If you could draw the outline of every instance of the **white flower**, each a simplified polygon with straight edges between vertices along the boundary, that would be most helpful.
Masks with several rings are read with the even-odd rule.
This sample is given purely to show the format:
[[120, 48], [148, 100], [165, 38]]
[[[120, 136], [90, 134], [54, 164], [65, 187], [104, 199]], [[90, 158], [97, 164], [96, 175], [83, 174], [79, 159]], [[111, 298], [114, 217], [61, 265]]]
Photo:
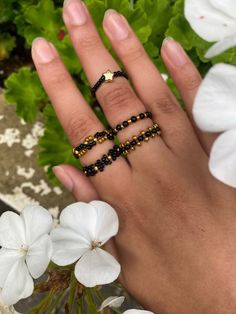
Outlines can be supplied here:
[[230, 48], [236, 46], [236, 5], [235, 0], [185, 0], [185, 16], [191, 26], [197, 34], [205, 40], [209, 42], [216, 42], [208, 51], [206, 54], [206, 58], [211, 58], [215, 56], [220, 54]]
[[196, 97], [193, 109], [194, 118], [197, 124], [203, 131], [212, 132], [223, 132], [217, 139], [214, 144], [210, 156], [209, 167], [212, 174], [219, 180], [233, 187], [236, 187], [236, 67], [224, 64], [218, 64], [211, 68], [200, 87]]
[[6, 305], [3, 300], [2, 297], [2, 289], [0, 289], [0, 314], [20, 314], [19, 312], [15, 311], [14, 307], [11, 305]]
[[114, 308], [119, 308], [123, 303], [125, 299], [125, 297], [123, 296], [118, 297], [116, 296], [110, 296], [112, 297], [109, 297], [105, 300], [104, 300], [100, 307], [98, 311], [100, 312], [101, 311], [107, 307]]
[[123, 313], [124, 314], [153, 314], [155, 313], [148, 311], [144, 310], [140, 310], [132, 309], [130, 310], [128, 310]]
[[0, 250], [0, 286], [2, 289], [2, 299], [5, 304], [11, 305], [16, 303], [21, 299], [29, 297], [33, 292], [34, 286], [32, 277], [36, 279], [40, 277], [45, 271], [50, 261], [52, 251], [51, 240], [48, 234], [50, 232], [52, 224], [52, 218], [46, 209], [39, 206], [27, 206], [22, 212], [20, 216], [18, 214], [11, 212], [7, 212], [3, 213], [0, 219], [0, 246], [2, 247]]
[[62, 211], [60, 218], [60, 226], [52, 231], [51, 235], [53, 242], [53, 255], [52, 260], [56, 265], [63, 266], [75, 263], [77, 261], [75, 268], [75, 275], [79, 282], [88, 287], [105, 284], [112, 282], [118, 278], [121, 269], [120, 264], [116, 261], [114, 257], [102, 249], [100, 247], [108, 241], [109, 239], [117, 234], [119, 225], [118, 217], [114, 209], [107, 203], [99, 201], [93, 201], [88, 204], [81, 202], [76, 203], [69, 206]]

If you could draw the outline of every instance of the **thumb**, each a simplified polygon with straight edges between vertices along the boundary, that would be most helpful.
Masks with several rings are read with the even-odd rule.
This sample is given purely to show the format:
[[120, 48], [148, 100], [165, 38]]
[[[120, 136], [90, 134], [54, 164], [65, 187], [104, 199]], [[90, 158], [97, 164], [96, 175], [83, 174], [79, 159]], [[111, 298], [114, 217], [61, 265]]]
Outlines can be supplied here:
[[65, 164], [61, 164], [53, 168], [53, 171], [55, 175], [58, 179], [65, 187], [65, 188], [73, 194], [76, 200], [85, 202], [89, 202], [93, 200], [99, 200], [100, 198], [95, 188], [89, 178], [88, 178], [78, 169], [70, 165]]

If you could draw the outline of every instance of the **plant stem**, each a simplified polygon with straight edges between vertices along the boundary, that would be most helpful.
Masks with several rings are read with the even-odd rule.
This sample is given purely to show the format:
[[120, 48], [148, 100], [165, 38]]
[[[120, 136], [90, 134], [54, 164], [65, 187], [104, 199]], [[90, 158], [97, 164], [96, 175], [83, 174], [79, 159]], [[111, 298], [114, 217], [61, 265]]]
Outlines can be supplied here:
[[75, 277], [74, 272], [72, 272], [71, 275], [70, 287], [68, 303], [69, 309], [69, 313], [72, 313], [73, 307], [75, 296], [75, 294], [77, 286], [77, 281]]
[[51, 304], [51, 305], [48, 310], [48, 314], [52, 314], [53, 310], [56, 309], [57, 306], [63, 297], [65, 292], [66, 291], [62, 291], [58, 296], [55, 302]]
[[41, 301], [37, 306], [30, 310], [28, 314], [36, 314], [40, 313], [41, 310], [45, 310], [49, 305], [52, 301], [54, 297], [56, 292], [55, 290], [51, 290], [47, 296], [41, 300]]

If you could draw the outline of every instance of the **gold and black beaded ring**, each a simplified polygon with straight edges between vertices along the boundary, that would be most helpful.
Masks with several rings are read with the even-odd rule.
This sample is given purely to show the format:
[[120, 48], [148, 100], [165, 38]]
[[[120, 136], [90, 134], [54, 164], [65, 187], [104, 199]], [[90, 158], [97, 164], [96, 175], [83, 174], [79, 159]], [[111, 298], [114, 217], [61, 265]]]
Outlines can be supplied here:
[[118, 133], [132, 124], [144, 119], [151, 119], [152, 117], [152, 113], [150, 112], [144, 112], [132, 117], [128, 120], [124, 121], [120, 124], [118, 124], [115, 128], [111, 128], [107, 130], [101, 131], [103, 132], [98, 132], [93, 136], [89, 136], [89, 137], [85, 139], [85, 141], [78, 146], [74, 148], [73, 149], [73, 154], [76, 159], [78, 159], [82, 157], [90, 150], [95, 146], [104, 142], [107, 140], [109, 140], [113, 141], [115, 137]]
[[95, 163], [88, 166], [85, 166], [83, 169], [84, 174], [88, 177], [92, 177], [96, 175], [97, 173], [102, 172], [104, 171], [106, 166], [110, 165], [115, 161], [121, 156], [123, 155], [125, 157], [132, 151], [133, 151], [138, 147], [142, 145], [142, 142], [148, 142], [150, 138], [153, 138], [161, 135], [161, 130], [158, 124], [154, 123], [153, 126], [149, 128], [145, 131], [141, 131], [139, 135], [137, 136], [133, 136], [132, 140], [126, 142], [119, 145], [114, 145], [114, 147], [108, 151], [108, 153], [103, 155], [101, 159], [97, 160]]
[[102, 74], [102, 75], [96, 83], [91, 89], [93, 95], [95, 96], [97, 91], [103, 83], [109, 83], [113, 82], [114, 78], [121, 77], [123, 77], [127, 79], [128, 81], [128, 76], [126, 72], [122, 71], [117, 71], [113, 72], [109, 70], [106, 71], [106, 72]]

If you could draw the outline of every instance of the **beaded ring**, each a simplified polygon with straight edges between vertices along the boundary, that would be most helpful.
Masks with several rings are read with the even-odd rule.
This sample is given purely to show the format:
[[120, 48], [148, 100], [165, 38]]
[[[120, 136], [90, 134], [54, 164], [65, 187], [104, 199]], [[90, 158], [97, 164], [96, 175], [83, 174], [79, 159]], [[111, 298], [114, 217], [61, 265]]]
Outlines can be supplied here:
[[108, 82], [110, 83], [111, 82], [115, 79], [113, 78], [122, 77], [123, 77], [127, 79], [128, 81], [128, 74], [123, 71], [117, 71], [113, 72], [109, 70], [106, 71], [108, 72], [103, 73], [103, 74], [93, 87], [92, 86], [91, 90], [94, 96], [95, 95], [97, 91], [103, 83]]
[[106, 166], [110, 165], [115, 161], [121, 156], [123, 155], [125, 157], [132, 151], [134, 151], [136, 147], [140, 147], [142, 142], [148, 142], [150, 138], [153, 138], [161, 135], [161, 130], [159, 126], [155, 123], [152, 127], [149, 128], [145, 131], [141, 131], [139, 136], [133, 136], [132, 140], [130, 141], [126, 141], [126, 142], [119, 145], [114, 145], [114, 147], [108, 151], [108, 153], [103, 155], [101, 159], [97, 160], [96, 163], [84, 167], [83, 170], [84, 174], [88, 177], [92, 177], [96, 175], [97, 173], [102, 172], [103, 172]]
[[109, 129], [101, 132], [97, 132], [94, 136], [90, 136], [86, 138], [84, 142], [75, 148], [73, 148], [73, 154], [76, 159], [78, 159], [82, 157], [90, 150], [95, 146], [104, 142], [107, 140], [114, 140], [115, 136], [123, 129], [128, 127], [130, 125], [137, 122], [137, 121], [142, 120], [148, 118], [152, 119], [152, 113], [150, 112], [144, 112], [146, 113], [141, 113], [135, 116], [133, 116], [129, 119], [119, 124], [114, 128]]

